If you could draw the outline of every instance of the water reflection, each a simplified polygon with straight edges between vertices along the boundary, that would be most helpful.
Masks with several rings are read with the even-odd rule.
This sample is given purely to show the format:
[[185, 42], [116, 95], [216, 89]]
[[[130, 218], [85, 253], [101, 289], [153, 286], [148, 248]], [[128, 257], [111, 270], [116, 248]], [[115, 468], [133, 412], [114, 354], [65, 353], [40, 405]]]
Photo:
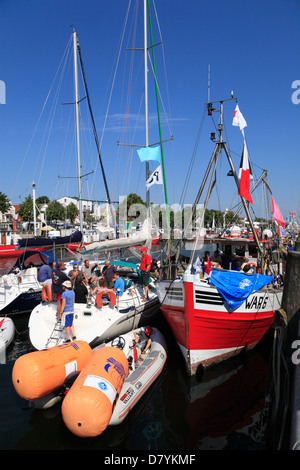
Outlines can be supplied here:
[[159, 379], [137, 405], [123, 423], [114, 427], [110, 427], [101, 435], [96, 438], [82, 439], [75, 436], [65, 427], [61, 414], [61, 403], [48, 410], [34, 410], [15, 393], [11, 380], [11, 374], [14, 361], [16, 357], [30, 350], [30, 344], [22, 338], [20, 342], [18, 337], [7, 363], [0, 368], [2, 415], [1, 438], [1, 449], [52, 450], [50, 449], [123, 451], [146, 450], [168, 450], [172, 451], [187, 450], [191, 451], [217, 449], [265, 449], [264, 438], [267, 414], [264, 398], [266, 385], [267, 361], [257, 350], [233, 359], [204, 372], [201, 382], [197, 383], [195, 379], [187, 377], [180, 352], [169, 331], [165, 329], [169, 350], [167, 365]]

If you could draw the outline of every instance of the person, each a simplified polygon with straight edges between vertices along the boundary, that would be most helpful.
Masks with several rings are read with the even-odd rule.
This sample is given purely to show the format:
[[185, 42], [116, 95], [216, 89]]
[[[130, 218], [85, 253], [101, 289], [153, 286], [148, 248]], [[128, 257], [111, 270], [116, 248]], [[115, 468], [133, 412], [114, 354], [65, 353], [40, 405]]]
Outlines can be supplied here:
[[113, 281], [114, 275], [116, 272], [116, 268], [115, 266], [110, 264], [109, 260], [107, 260], [106, 259], [105, 264], [102, 270], [102, 278], [105, 279], [106, 283], [108, 288], [112, 288], [114, 287], [114, 283]]
[[62, 285], [64, 281], [70, 281], [69, 277], [62, 271], [66, 268], [63, 261], [59, 261], [57, 264], [57, 268], [53, 269], [52, 274], [52, 293], [56, 296], [58, 304], [57, 307], [57, 318], [61, 320], [61, 306], [62, 304], [61, 299], [63, 291], [63, 289]]
[[158, 279], [159, 275], [159, 271], [158, 262], [156, 258], [153, 258], [151, 265], [150, 273], [152, 277]]
[[88, 294], [88, 290], [84, 282], [83, 274], [79, 271], [75, 278], [74, 285], [75, 299], [75, 303], [86, 303]]
[[140, 354], [137, 355], [142, 359], [145, 359], [147, 354], [151, 346], [152, 340], [150, 336], [154, 333], [153, 327], [149, 326], [145, 329], [147, 330], [135, 331], [134, 334], [135, 338], [135, 342], [136, 344], [141, 343], [142, 349], [140, 350]]
[[80, 272], [78, 266], [79, 265], [75, 262], [73, 265], [73, 269], [69, 271], [68, 276], [69, 277], [73, 287], [74, 287], [74, 285], [76, 277]]
[[119, 296], [119, 297], [123, 295], [125, 286], [124, 281], [119, 275], [120, 274], [116, 272], [113, 279], [114, 283], [114, 290], [117, 296]]
[[47, 264], [42, 265], [39, 271], [38, 276], [38, 280], [39, 282], [42, 286], [42, 302], [45, 302], [52, 303], [52, 275], [53, 263], [51, 262]]
[[85, 276], [86, 280], [87, 283], [92, 276], [92, 272], [96, 265], [100, 270], [100, 267], [98, 263], [94, 263], [93, 267], [92, 265], [91, 267], [89, 260], [84, 260], [84, 265], [82, 269], [83, 272]]
[[219, 249], [215, 250], [213, 255], [211, 259], [212, 265], [219, 268], [222, 264], [222, 257], [219, 250], [217, 250]]
[[89, 283], [89, 287], [90, 293], [91, 295], [95, 294], [98, 290], [98, 278], [94, 276], [90, 278]]
[[70, 280], [67, 280], [62, 283], [63, 292], [61, 298], [61, 313], [64, 314], [64, 324], [66, 332], [67, 340], [64, 342], [70, 342], [70, 330], [74, 341], [76, 339], [74, 326], [73, 322], [74, 316], [74, 305], [75, 293], [72, 287], [72, 284]]
[[255, 274], [255, 269], [254, 265], [250, 264], [252, 263], [248, 263], [244, 265], [242, 269], [244, 273], [252, 275], [253, 274]]
[[142, 281], [144, 288], [144, 296], [141, 301], [147, 301], [148, 299], [149, 282], [150, 276], [151, 263], [151, 259], [148, 253], [147, 252], [147, 248], [143, 246], [140, 250], [143, 254], [140, 265], [141, 275]]

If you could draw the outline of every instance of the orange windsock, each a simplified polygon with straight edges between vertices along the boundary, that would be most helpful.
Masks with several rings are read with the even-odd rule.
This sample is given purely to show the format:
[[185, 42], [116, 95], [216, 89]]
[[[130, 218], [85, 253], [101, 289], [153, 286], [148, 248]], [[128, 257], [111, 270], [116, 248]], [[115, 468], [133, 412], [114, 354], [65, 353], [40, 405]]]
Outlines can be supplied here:
[[65, 424], [72, 433], [80, 437], [93, 437], [102, 433], [108, 425], [112, 414], [115, 401], [119, 394], [124, 381], [128, 373], [128, 362], [126, 356], [120, 349], [113, 347], [102, 347], [95, 351], [91, 359], [77, 378], [64, 400], [62, 406], [62, 414]]
[[23, 398], [27, 400], [34, 400], [41, 397], [62, 386], [67, 378], [77, 373], [81, 372], [84, 367], [92, 355], [92, 350], [88, 343], [84, 341], [76, 341], [39, 351], [35, 351], [19, 357], [15, 362], [12, 373], [12, 379], [16, 392]]

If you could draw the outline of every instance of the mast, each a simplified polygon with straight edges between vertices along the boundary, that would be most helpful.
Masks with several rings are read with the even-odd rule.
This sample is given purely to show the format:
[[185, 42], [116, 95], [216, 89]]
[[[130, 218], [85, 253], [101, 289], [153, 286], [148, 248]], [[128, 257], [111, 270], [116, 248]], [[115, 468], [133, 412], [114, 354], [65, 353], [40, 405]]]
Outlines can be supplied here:
[[78, 79], [77, 56], [77, 34], [75, 30], [73, 30], [73, 46], [74, 68], [74, 86], [75, 102], [76, 124], [76, 136], [77, 158], [77, 167], [78, 187], [79, 207], [80, 229], [81, 233], [83, 230], [82, 204], [82, 196], [81, 173], [80, 149], [79, 126], [79, 102]]
[[[149, 147], [149, 138], [148, 117], [148, 75], [147, 52], [147, 0], [144, 0], [144, 73], [145, 95], [145, 147]], [[147, 186], [146, 191], [147, 217], [149, 221], [150, 218], [150, 196], [149, 189]], [[150, 161], [146, 160], [146, 182], [149, 176], [149, 162]]]
[[36, 238], [37, 233], [36, 232], [36, 206], [35, 189], [35, 184], [33, 181], [32, 185], [33, 191], [33, 210], [34, 226], [34, 235]]
[[[112, 207], [112, 203], [109, 191], [103, 163], [101, 153], [99, 141], [98, 137], [95, 123], [90, 100], [87, 84], [83, 63], [79, 42], [77, 37], [77, 47], [82, 75], [88, 105], [92, 123], [94, 136], [98, 153], [99, 160], [101, 168], [105, 189], [106, 192], [107, 202], [109, 206], [111, 218], [116, 231], [116, 223]], [[109, 226], [109, 214], [107, 210], [107, 223]], [[117, 230], [116, 233], [117, 236]]]
[[[212, 105], [216, 103], [220, 104], [220, 109], [219, 107], [220, 116], [218, 128], [219, 140], [215, 144], [214, 150], [211, 159], [195, 201], [186, 231], [188, 230], [190, 224], [201, 196], [209, 174], [214, 162], [214, 167], [208, 191], [203, 209], [202, 220], [203, 220], [205, 211], [207, 207], [208, 201], [212, 188], [212, 184], [214, 180], [215, 172], [217, 163], [221, 150], [224, 149], [238, 189], [239, 189], [239, 181], [226, 143], [223, 139], [223, 102], [233, 100], [237, 101], [237, 99], [232, 97], [232, 98], [224, 100], [207, 103], [207, 107], [210, 115], [214, 109]], [[252, 232], [260, 254], [263, 261], [263, 252], [259, 242], [249, 210], [247, 203], [244, 197], [241, 196], [241, 200], [248, 220], [252, 230]], [[192, 265], [195, 252], [194, 248], [190, 262], [190, 265]], [[262, 261], [262, 271], [264, 274], [264, 264]], [[201, 226], [200, 225], [199, 232], [200, 233]]]
[[151, 17], [150, 5], [148, 0], [149, 21], [150, 25], [151, 43], [152, 52], [153, 66], [155, 82], [156, 100], [157, 108], [158, 122], [160, 142], [161, 158], [161, 162], [163, 178], [164, 192], [166, 208], [167, 221], [168, 237], [168, 242], [170, 239], [170, 219], [168, 199], [167, 193], [166, 180], [165, 171], [164, 158], [162, 138], [161, 124], [160, 117], [159, 104], [158, 91], [157, 80], [156, 67], [154, 50], [153, 37]]

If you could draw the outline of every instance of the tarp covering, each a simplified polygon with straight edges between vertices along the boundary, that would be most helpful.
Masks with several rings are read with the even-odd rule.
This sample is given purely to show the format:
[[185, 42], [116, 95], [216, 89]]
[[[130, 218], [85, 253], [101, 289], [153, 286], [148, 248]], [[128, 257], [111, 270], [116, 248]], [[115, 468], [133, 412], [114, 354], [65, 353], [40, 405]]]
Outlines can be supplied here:
[[48, 264], [51, 262], [57, 262], [58, 258], [50, 251], [43, 251], [43, 252], [35, 250], [27, 250], [20, 254], [17, 260], [14, 265], [8, 273], [15, 273], [16, 269], [17, 268], [21, 270], [33, 266], [39, 267], [44, 264]]
[[250, 294], [257, 291], [274, 280], [272, 276], [256, 274], [252, 275], [248, 275], [242, 272], [228, 271], [222, 271], [212, 270], [210, 281], [216, 287], [219, 292], [224, 298], [230, 308], [233, 310], [240, 306]]
[[18, 249], [22, 248], [43, 247], [52, 247], [55, 243], [55, 246], [68, 244], [71, 243], [80, 243], [82, 239], [82, 233], [79, 231], [77, 231], [72, 234], [68, 236], [62, 237], [52, 238], [54, 239], [48, 238], [32, 238], [22, 239], [18, 241]]

